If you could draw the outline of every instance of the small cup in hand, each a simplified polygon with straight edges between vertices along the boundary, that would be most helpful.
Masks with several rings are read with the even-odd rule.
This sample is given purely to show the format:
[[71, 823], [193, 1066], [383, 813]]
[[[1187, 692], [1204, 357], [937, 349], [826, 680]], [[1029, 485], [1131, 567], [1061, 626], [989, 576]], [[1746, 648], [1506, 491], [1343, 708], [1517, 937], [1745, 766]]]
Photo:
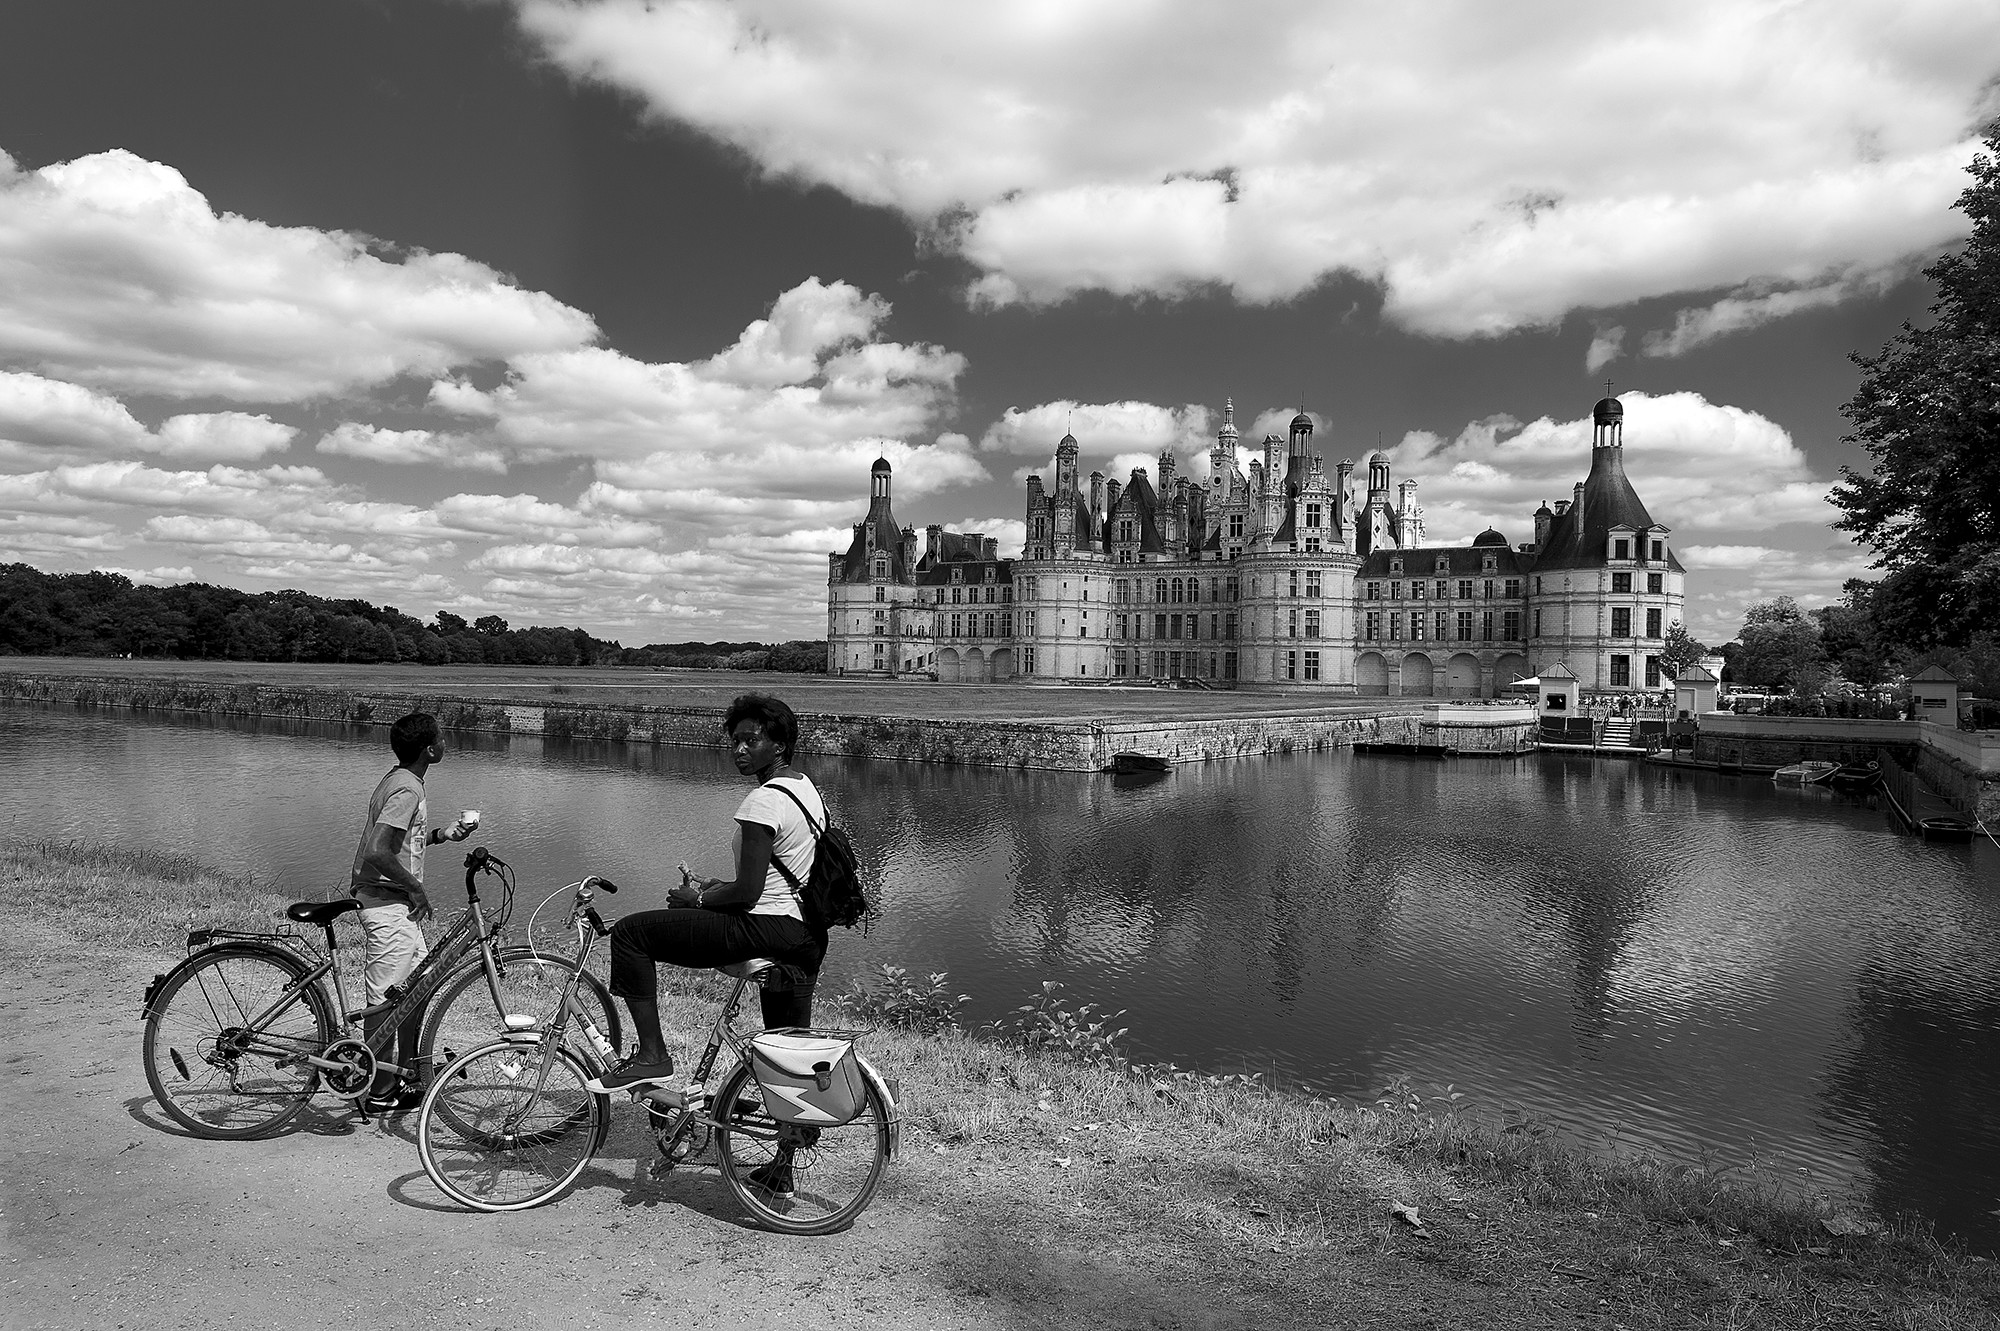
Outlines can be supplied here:
[[458, 817], [453, 830], [453, 839], [461, 840], [470, 835], [480, 824], [480, 813], [476, 810], [465, 810]]

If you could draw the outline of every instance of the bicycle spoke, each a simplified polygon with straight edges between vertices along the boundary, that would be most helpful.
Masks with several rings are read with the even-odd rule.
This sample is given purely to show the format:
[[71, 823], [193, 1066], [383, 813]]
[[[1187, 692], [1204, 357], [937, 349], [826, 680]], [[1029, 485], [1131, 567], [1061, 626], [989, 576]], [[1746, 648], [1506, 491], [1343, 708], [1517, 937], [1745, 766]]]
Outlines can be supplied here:
[[149, 1081], [163, 1109], [189, 1131], [203, 1136], [246, 1137], [273, 1130], [293, 1115], [315, 1089], [319, 1072], [302, 1058], [321, 1047], [328, 1024], [319, 990], [310, 987], [279, 1010], [272, 1011], [303, 972], [296, 964], [264, 949], [221, 950], [201, 957], [169, 983], [157, 999], [145, 1033], [144, 1060]]
[[724, 1172], [735, 1194], [762, 1224], [784, 1232], [808, 1234], [829, 1233], [850, 1225], [871, 1199], [887, 1159], [888, 1138], [885, 1107], [871, 1086], [862, 1116], [844, 1125], [803, 1128], [776, 1122], [765, 1108], [761, 1090], [747, 1067], [741, 1067], [725, 1082], [716, 1104], [716, 1115], [726, 1125], [715, 1130]]

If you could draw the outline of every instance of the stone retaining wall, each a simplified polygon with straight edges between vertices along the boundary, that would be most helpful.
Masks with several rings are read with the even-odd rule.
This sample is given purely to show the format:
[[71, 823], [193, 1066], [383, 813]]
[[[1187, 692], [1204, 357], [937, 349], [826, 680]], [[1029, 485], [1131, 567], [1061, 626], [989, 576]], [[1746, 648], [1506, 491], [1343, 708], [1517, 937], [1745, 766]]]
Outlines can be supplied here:
[[[1367, 741], [1452, 745], [1466, 751], [1512, 752], [1525, 747], [1526, 731], [1509, 720], [1453, 725], [1448, 741], [1420, 714], [1332, 710], [1269, 716], [1099, 725], [1082, 720], [1066, 722], [964, 721], [800, 712], [800, 750], [862, 758], [1081, 771], [1103, 770], [1116, 752], [1138, 751], [1184, 762], [1341, 747]], [[648, 707], [420, 693], [385, 693], [117, 677], [86, 678], [0, 672], [0, 697], [34, 702], [377, 725], [414, 710], [431, 711], [447, 729], [711, 748], [719, 742], [719, 709]]]
[[1918, 722], [1831, 718], [1771, 717], [1717, 712], [1699, 715], [1693, 757], [1703, 762], [1742, 763], [1754, 766], [1783, 766], [1806, 760], [1863, 762], [1875, 759], [1878, 749], [1887, 748], [1907, 762], [1914, 760], [1918, 745]]

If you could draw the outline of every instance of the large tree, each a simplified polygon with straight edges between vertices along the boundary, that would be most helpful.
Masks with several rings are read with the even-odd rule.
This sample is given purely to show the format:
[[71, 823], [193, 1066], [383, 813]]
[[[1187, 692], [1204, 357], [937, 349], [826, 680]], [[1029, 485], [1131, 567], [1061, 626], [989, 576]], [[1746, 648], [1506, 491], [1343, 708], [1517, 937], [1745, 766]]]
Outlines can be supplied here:
[[1742, 647], [1734, 663], [1735, 681], [1741, 685], [1795, 687], [1806, 692], [1821, 680], [1821, 654], [1818, 625], [1804, 615], [1792, 597], [1781, 596], [1772, 601], [1753, 605], [1746, 611], [1746, 621], [1738, 638]]
[[1975, 631], [2000, 622], [2000, 124], [1987, 128], [1986, 149], [1968, 167], [1973, 181], [1955, 204], [1973, 224], [1965, 246], [1924, 270], [1938, 292], [1928, 327], [1905, 325], [1879, 355], [1852, 357], [1864, 372], [1858, 392], [1842, 411], [1855, 428], [1848, 440], [1863, 445], [1874, 461], [1867, 475], [1845, 467], [1831, 498], [1845, 513], [1835, 524], [1875, 551], [1878, 565], [1888, 571], [1873, 597], [1877, 623], [1889, 637], [1915, 648], [1965, 645]]

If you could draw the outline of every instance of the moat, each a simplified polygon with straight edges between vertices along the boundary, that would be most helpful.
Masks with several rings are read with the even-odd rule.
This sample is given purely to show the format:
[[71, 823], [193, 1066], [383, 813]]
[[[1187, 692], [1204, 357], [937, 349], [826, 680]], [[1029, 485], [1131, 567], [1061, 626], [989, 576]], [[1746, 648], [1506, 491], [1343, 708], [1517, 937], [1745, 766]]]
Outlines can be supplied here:
[[[1423, 1090], [1449, 1083], [1476, 1106], [1538, 1115], [1592, 1149], [1652, 1149], [1783, 1179], [1857, 1188], [1884, 1210], [1914, 1209], [1990, 1251], [2000, 1242], [2000, 1118], [1988, 1112], [2000, 1088], [2000, 848], [1932, 847], [1895, 834], [1881, 809], [1818, 790], [1555, 755], [1438, 763], [1328, 751], [1184, 767], [1153, 779], [812, 758], [807, 764], [885, 885], [886, 916], [872, 936], [836, 938], [826, 989], [883, 961], [948, 973], [975, 1023], [1003, 1016], [1047, 979], [1120, 1018], [1135, 1058], [1223, 1072], [1248, 1071], [1362, 1100], [1399, 1075]], [[389, 759], [379, 731], [349, 727], [10, 705], [0, 708], [1, 812], [8, 833], [181, 852], [316, 896], [339, 890], [366, 789]], [[626, 883], [618, 910], [644, 908], [677, 860], [719, 870], [741, 785], [719, 752], [462, 734], [429, 783], [437, 807], [483, 810], [482, 842], [517, 864], [527, 899], [589, 869]], [[455, 884], [449, 856], [432, 852], [433, 880]]]

